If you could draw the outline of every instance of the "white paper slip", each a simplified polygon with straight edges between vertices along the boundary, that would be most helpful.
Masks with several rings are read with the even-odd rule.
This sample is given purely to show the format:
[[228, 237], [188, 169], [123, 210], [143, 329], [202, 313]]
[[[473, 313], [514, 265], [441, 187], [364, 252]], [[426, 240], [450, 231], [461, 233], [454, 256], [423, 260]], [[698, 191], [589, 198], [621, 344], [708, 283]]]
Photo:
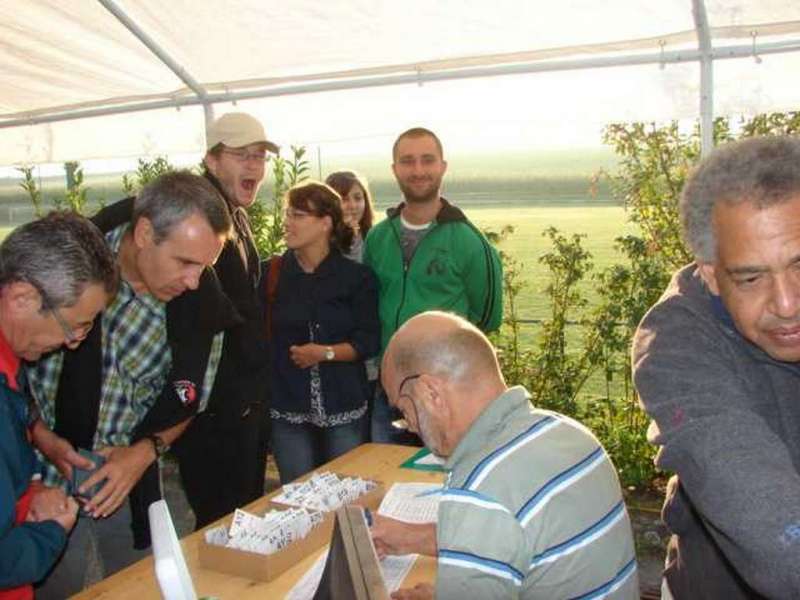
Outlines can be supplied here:
[[359, 497], [373, 490], [376, 486], [375, 482], [365, 480], [358, 478], [345, 477], [341, 480], [335, 473], [327, 472], [313, 474], [309, 479], [297, 484], [285, 484], [282, 488], [280, 494], [273, 498], [273, 502], [327, 512], [331, 512], [342, 506], [355, 502]]
[[285, 600], [312, 600], [322, 577], [327, 559], [328, 551], [326, 550], [303, 575], [285, 597]]
[[410, 555], [390, 556], [385, 557], [380, 563], [385, 583], [387, 588], [390, 593], [400, 588], [404, 579], [412, 567], [418, 555], [416, 554], [408, 554]]
[[437, 456], [432, 453], [429, 453], [424, 456], [416, 460], [414, 464], [423, 465], [430, 465], [443, 466], [445, 463], [445, 459]]
[[378, 510], [378, 514], [411, 523], [428, 523], [437, 521], [438, 507], [440, 495], [439, 491], [443, 488], [440, 484], [416, 483], [394, 483], [385, 496]]

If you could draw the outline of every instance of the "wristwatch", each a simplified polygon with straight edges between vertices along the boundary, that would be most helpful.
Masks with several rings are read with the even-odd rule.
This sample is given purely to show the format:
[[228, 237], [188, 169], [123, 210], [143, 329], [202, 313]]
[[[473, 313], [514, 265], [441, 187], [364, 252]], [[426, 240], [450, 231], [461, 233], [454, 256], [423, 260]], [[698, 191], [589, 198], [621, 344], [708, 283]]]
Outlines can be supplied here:
[[161, 437], [156, 434], [150, 434], [145, 437], [152, 442], [157, 458], [159, 458], [165, 454], [169, 449], [169, 445], [167, 445]]
[[324, 357], [326, 361], [331, 361], [335, 359], [335, 354], [334, 349], [330, 346], [326, 346], [325, 349]]

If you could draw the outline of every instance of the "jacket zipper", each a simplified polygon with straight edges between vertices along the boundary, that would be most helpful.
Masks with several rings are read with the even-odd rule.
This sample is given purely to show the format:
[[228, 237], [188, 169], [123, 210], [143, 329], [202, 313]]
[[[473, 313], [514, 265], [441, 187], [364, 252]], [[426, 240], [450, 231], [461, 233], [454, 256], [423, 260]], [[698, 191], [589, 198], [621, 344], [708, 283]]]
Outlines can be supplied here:
[[[434, 221], [434, 225], [428, 230], [423, 238], [418, 243], [408, 261], [404, 261], [402, 243], [398, 230], [392, 222], [392, 229], [395, 235], [400, 251], [400, 255], [403, 268], [403, 276], [401, 300], [396, 313], [395, 324], [394, 329], [397, 330], [400, 325], [399, 321], [401, 312], [406, 298], [406, 287], [408, 272], [410, 268], [410, 265], [420, 246], [425, 241], [436, 226], [436, 221]], [[398, 223], [400, 218], [399, 216], [398, 216]]]

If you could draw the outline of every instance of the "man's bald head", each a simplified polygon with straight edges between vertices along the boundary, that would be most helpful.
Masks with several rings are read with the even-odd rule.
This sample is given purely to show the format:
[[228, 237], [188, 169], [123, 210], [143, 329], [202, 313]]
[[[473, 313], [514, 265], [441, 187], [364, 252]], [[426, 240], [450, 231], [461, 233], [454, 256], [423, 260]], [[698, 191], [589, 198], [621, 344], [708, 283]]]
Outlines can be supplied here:
[[421, 436], [426, 446], [439, 456], [448, 456], [483, 410], [506, 389], [493, 348], [482, 332], [461, 317], [441, 312], [432, 311], [420, 314], [407, 321], [393, 336], [384, 355], [382, 374], [382, 382], [390, 404], [403, 412], [410, 429]]
[[455, 315], [438, 311], [429, 311], [411, 318], [399, 328], [390, 341], [385, 356], [385, 360], [393, 361], [391, 367], [404, 376], [412, 373], [423, 372], [442, 377], [455, 384], [468, 384], [473, 380], [483, 380], [494, 377], [503, 380], [496, 356], [491, 344], [484, 334], [468, 321]]

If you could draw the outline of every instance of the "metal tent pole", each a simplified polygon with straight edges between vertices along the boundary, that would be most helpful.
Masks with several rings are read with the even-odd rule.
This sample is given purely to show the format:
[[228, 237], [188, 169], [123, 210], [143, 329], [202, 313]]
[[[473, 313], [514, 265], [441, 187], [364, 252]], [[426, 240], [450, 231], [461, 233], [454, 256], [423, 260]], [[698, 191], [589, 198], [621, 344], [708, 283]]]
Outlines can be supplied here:
[[[192, 106], [252, 99], [329, 91], [432, 82], [507, 75], [614, 67], [630, 65], [687, 63], [700, 61], [702, 57], [700, 50], [679, 50], [627, 56], [548, 61], [462, 68], [442, 71], [419, 71], [399, 74], [285, 84], [238, 92], [207, 92], [203, 99], [190, 96], [144, 101], [118, 106], [101, 106], [93, 108], [78, 108], [58, 113], [20, 113], [19, 117], [0, 121], [0, 129], [11, 127], [149, 110], [181, 106]], [[711, 48], [710, 60], [735, 59], [754, 55], [751, 44]], [[759, 44], [758, 56], [800, 51], [800, 39], [779, 42]]]
[[[214, 114], [212, 104], [208, 99], [208, 94], [202, 85], [184, 68], [180, 65], [145, 31], [113, 0], [98, 0], [112, 15], [138, 39], [196, 95], [199, 103], [203, 105], [205, 118], [205, 132], [213, 120]], [[180, 103], [175, 105], [179, 107]]]
[[713, 124], [714, 118], [713, 93], [713, 59], [712, 46], [706, 10], [704, 0], [692, 0], [692, 11], [698, 38], [698, 45], [700, 53], [700, 121], [701, 143], [701, 156], [705, 158], [714, 148]]

